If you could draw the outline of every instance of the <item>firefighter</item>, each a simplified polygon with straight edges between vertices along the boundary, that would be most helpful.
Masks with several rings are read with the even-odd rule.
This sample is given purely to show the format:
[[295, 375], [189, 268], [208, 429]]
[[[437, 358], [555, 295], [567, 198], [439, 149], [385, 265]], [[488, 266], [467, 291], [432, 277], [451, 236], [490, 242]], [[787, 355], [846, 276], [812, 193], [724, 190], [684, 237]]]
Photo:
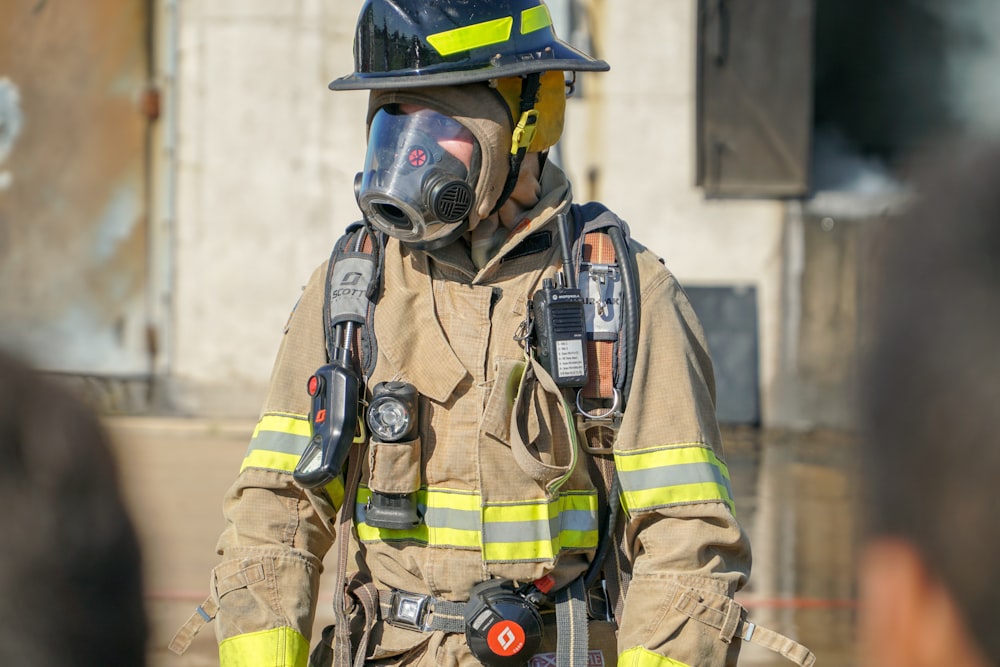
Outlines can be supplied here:
[[[361, 245], [352, 246], [313, 273], [287, 324], [260, 419], [224, 509], [228, 523], [219, 541], [210, 597], [173, 643], [181, 651], [199, 624], [214, 618], [222, 666], [290, 666], [313, 664], [497, 665], [530, 664], [731, 665], [755, 629], [732, 598], [750, 576], [751, 548], [736, 516], [715, 409], [714, 375], [701, 326], [677, 281], [656, 255], [629, 239], [627, 227], [599, 205], [573, 206], [567, 176], [545, 156], [562, 133], [568, 73], [608, 70], [608, 65], [558, 40], [542, 0], [368, 0], [360, 12], [355, 41], [355, 72], [332, 81], [332, 90], [369, 89], [368, 153], [355, 185], [376, 277], [363, 277]], [[629, 332], [610, 344], [612, 361], [584, 360], [578, 340], [560, 340], [554, 349], [599, 383], [613, 375], [604, 394], [564, 388], [553, 365], [539, 364], [538, 311], [561, 306], [559, 288], [592, 279], [600, 269], [610, 296], [590, 299], [584, 310], [588, 321], [607, 317]], [[335, 625], [315, 639], [313, 629], [324, 557], [336, 545], [325, 566], [336, 581]], [[579, 237], [596, 219], [604, 220], [617, 255], [601, 266]], [[342, 348], [330, 344], [329, 318], [336, 319], [343, 300], [367, 296], [373, 307], [358, 307]], [[334, 430], [354, 451], [331, 459], [313, 435], [337, 419]], [[362, 394], [361, 417], [334, 399]], [[310, 477], [311, 460], [335, 463], [326, 476]], [[323, 391], [333, 391], [329, 411], [313, 404]], [[565, 267], [572, 257], [592, 261], [588, 270]], [[558, 295], [539, 305], [542, 293]]]

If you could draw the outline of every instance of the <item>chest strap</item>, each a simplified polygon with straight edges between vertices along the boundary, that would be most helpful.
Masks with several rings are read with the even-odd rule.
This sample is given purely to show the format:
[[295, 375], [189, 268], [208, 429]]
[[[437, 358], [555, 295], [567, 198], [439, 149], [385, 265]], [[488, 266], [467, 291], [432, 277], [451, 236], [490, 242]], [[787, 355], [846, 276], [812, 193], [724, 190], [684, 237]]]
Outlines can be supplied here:
[[[597, 427], [599, 431], [616, 431], [628, 401], [632, 372], [637, 353], [640, 311], [637, 270], [629, 243], [628, 225], [600, 203], [591, 202], [583, 205], [574, 204], [570, 210], [574, 232], [573, 262], [577, 271], [577, 282], [584, 300], [587, 334], [586, 349], [588, 365], [588, 382], [576, 394], [576, 409], [578, 428], [585, 433]], [[610, 454], [610, 443], [606, 442], [592, 453]]]
[[589, 374], [587, 383], [579, 393], [583, 398], [613, 400], [615, 396], [615, 371], [614, 358], [616, 344], [619, 338], [621, 293], [619, 268], [616, 262], [614, 248], [608, 235], [602, 232], [592, 232], [585, 235], [582, 248], [582, 259], [579, 282], [580, 287], [584, 294], [588, 325], [588, 339], [586, 344], [588, 368], [593, 369]]

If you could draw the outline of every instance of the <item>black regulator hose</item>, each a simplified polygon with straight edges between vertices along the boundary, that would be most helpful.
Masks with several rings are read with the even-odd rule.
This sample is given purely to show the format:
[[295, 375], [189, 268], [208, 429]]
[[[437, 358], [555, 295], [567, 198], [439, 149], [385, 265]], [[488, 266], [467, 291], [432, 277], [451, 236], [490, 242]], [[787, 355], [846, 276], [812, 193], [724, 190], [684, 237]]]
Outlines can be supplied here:
[[627, 403], [631, 389], [633, 373], [638, 350], [640, 321], [640, 306], [637, 285], [637, 269], [634, 258], [628, 247], [620, 227], [610, 226], [608, 231], [620, 268], [622, 277], [623, 307], [622, 311], [624, 319], [623, 323], [625, 355], [625, 369], [621, 390], [622, 410]]

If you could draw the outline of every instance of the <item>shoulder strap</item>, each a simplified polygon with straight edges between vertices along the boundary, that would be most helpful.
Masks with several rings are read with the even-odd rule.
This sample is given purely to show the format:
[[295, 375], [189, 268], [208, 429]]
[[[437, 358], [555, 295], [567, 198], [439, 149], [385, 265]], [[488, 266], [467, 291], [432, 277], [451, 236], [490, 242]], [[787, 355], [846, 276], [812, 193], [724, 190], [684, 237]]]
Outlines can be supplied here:
[[360, 222], [350, 225], [334, 247], [329, 260], [323, 313], [328, 358], [333, 359], [339, 346], [350, 343], [341, 340], [336, 331], [343, 324], [358, 352], [354, 356], [364, 377], [368, 377], [374, 369], [378, 352], [373, 323], [374, 311], [381, 289], [385, 236]]
[[[385, 235], [362, 223], [355, 223], [349, 227], [335, 245], [329, 261], [323, 314], [328, 357], [332, 360], [348, 350], [347, 358], [354, 360], [363, 376], [370, 377], [377, 360], [377, 344], [373, 326], [374, 309], [380, 295], [384, 253]], [[340, 509], [338, 531], [337, 586], [334, 593], [333, 608], [335, 619], [332, 664], [336, 667], [348, 667], [363, 664], [368, 636], [374, 621], [377, 598], [371, 599], [372, 587], [363, 586], [353, 592], [348, 590], [347, 566], [349, 539], [354, 513], [354, 502], [360, 481], [364, 453], [356, 441], [349, 453], [344, 483], [345, 489], [344, 501]], [[352, 598], [361, 601], [365, 610], [366, 625], [364, 636], [356, 647], [352, 646], [348, 615]], [[311, 664], [316, 664], [319, 655], [326, 650], [322, 641], [311, 659]], [[352, 647], [357, 653], [352, 656]]]
[[588, 327], [588, 382], [577, 397], [577, 424], [582, 436], [583, 448], [589, 452], [588, 463], [602, 500], [602, 530], [597, 554], [585, 577], [585, 585], [592, 588], [603, 571], [609, 606], [615, 618], [620, 619], [631, 575], [631, 564], [624, 549], [624, 523], [621, 519], [618, 477], [613, 458], [613, 443], [618, 424], [627, 403], [638, 341], [639, 309], [637, 273], [631, 249], [627, 224], [602, 204], [594, 202], [583, 205], [574, 205], [571, 210], [574, 229], [574, 261], [579, 270], [578, 284], [584, 296]]
[[604, 420], [619, 421], [628, 397], [638, 338], [639, 310], [636, 270], [629, 240], [629, 228], [625, 222], [600, 203], [593, 202], [583, 205], [574, 205], [571, 209], [574, 233], [573, 260], [579, 272], [578, 284], [584, 296], [587, 325], [588, 382], [577, 395], [577, 413], [587, 421]]

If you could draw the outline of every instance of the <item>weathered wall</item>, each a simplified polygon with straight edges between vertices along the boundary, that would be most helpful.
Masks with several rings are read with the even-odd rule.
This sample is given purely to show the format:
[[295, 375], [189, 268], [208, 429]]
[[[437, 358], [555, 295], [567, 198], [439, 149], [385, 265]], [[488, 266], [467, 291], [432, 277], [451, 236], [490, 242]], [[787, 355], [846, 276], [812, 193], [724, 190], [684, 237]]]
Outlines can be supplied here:
[[147, 238], [145, 161], [148, 120], [140, 103], [147, 79], [146, 3], [102, 0], [86, 3], [54, 3], [8, 0], [0, 4], [0, 346], [14, 350], [42, 368], [64, 372], [105, 374], [117, 377], [147, 376], [150, 321], [146, 311], [146, 273]]
[[354, 174], [364, 156], [363, 125], [366, 96], [362, 93], [335, 94], [325, 89], [332, 75], [350, 71], [353, 29], [360, 2], [311, 0], [277, 3], [266, 0], [185, 0], [179, 3], [177, 95], [178, 131], [172, 362], [169, 375], [173, 399], [181, 408], [193, 412], [256, 413], [287, 315], [312, 269], [324, 259], [341, 229], [357, 217], [352, 188]]

